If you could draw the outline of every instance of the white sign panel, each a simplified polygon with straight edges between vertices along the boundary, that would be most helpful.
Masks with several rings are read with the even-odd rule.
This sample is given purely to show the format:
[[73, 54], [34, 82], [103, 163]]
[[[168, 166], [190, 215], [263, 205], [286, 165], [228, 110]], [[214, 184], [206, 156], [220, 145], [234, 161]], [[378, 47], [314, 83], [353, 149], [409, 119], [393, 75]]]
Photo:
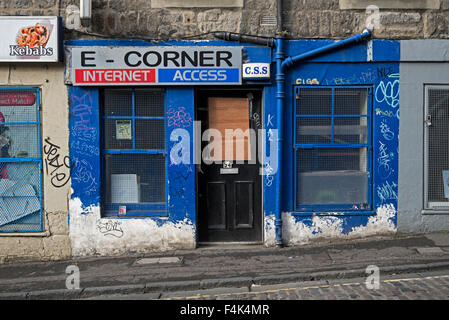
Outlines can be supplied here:
[[39, 17], [21, 16], [2, 16], [0, 19], [0, 30], [2, 30], [0, 37], [0, 62], [57, 62], [59, 59], [59, 42], [58, 17], [54, 16], [43, 16]]
[[269, 79], [270, 77], [270, 64], [268, 63], [247, 63], [242, 66], [243, 71], [242, 75], [243, 79]]
[[70, 78], [73, 84], [81, 86], [120, 85], [225, 85], [241, 84], [242, 47], [170, 46], [125, 47], [71, 47], [71, 55]]

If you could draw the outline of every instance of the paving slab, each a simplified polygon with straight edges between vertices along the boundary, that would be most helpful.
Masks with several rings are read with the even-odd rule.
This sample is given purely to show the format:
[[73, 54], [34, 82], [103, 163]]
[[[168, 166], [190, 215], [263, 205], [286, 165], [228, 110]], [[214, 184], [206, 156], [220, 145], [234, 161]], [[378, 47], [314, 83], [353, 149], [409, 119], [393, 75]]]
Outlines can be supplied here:
[[434, 233], [426, 235], [426, 238], [434, 242], [435, 246], [442, 246], [449, 247], [449, 233]]
[[[19, 297], [46, 297], [45, 290], [55, 294], [64, 291], [67, 277], [66, 268], [71, 265], [78, 265], [80, 272], [80, 285], [86, 294], [94, 294], [103, 291], [110, 296], [122, 291], [132, 294], [141, 290], [154, 293], [178, 290], [192, 290], [228, 286], [259, 284], [270, 284], [295, 281], [307, 281], [315, 279], [345, 278], [364, 275], [367, 266], [374, 264], [380, 267], [381, 271], [391, 273], [408, 271], [410, 265], [414, 265], [414, 270], [430, 270], [434, 268], [449, 268], [449, 251], [431, 249], [436, 247], [434, 241], [426, 236], [394, 237], [357, 240], [304, 246], [279, 248], [269, 248], [262, 246], [240, 246], [238, 250], [224, 249], [202, 249], [142, 255], [132, 255], [117, 257], [98, 257], [80, 258], [63, 261], [33, 262], [13, 262], [0, 265], [0, 299], [4, 298], [6, 293], [15, 294]], [[428, 248], [423, 255], [416, 248]], [[21, 293], [36, 292], [29, 295]]]
[[424, 255], [425, 254], [446, 254], [448, 253], [444, 251], [439, 247], [426, 247], [422, 248], [416, 248], [416, 249], [419, 253]]

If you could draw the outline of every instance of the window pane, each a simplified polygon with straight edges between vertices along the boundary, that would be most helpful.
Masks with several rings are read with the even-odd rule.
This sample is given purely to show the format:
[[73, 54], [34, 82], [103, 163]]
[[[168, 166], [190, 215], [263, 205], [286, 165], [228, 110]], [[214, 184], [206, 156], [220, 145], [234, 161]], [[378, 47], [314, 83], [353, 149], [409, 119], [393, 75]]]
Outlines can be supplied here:
[[297, 128], [297, 135], [296, 139], [297, 143], [302, 144], [328, 144], [332, 142], [332, 119], [329, 117], [309, 117], [305, 118], [297, 118], [296, 122]]
[[[37, 88], [21, 89], [0, 88], [0, 159], [5, 162], [0, 162], [0, 231], [18, 231], [22, 232], [42, 230], [41, 201], [41, 151], [39, 147], [39, 102]], [[33, 158], [40, 161], [31, 162], [21, 159], [25, 162], [8, 162], [8, 158]]]
[[165, 149], [164, 123], [163, 119], [135, 119], [136, 131], [136, 138], [135, 145], [136, 149]]
[[[0, 106], [0, 111], [3, 116], [4, 121], [9, 123], [14, 122], [38, 122], [38, 108], [34, 105], [29, 106]], [[1, 92], [0, 94], [0, 100], [1, 98]]]
[[334, 95], [334, 114], [339, 115], [367, 115], [367, 89], [361, 88], [335, 88]]
[[133, 145], [132, 142], [132, 119], [104, 119], [104, 141], [106, 149], [131, 149]]
[[232, 161], [244, 161], [251, 160], [251, 145], [252, 141], [250, 129], [249, 112], [249, 102], [247, 98], [236, 98], [214, 97], [208, 97], [209, 119], [209, 128], [219, 130], [222, 140], [221, 142], [222, 146], [221, 155], [213, 150], [210, 157], [215, 161], [227, 160]]
[[358, 149], [354, 148], [317, 148], [313, 149], [297, 149], [297, 204], [365, 204], [367, 201], [367, 148], [362, 148]]
[[132, 91], [125, 89], [108, 89], [104, 91], [104, 116], [132, 116]]
[[430, 89], [428, 92], [428, 113], [431, 117], [431, 125], [427, 127], [428, 133], [428, 156], [427, 154], [428, 162], [428, 189], [427, 193], [428, 201], [433, 202], [447, 202], [448, 200], [445, 196], [443, 182], [443, 171], [449, 170], [449, 90], [439, 89]]
[[6, 127], [0, 125], [0, 158], [40, 158], [40, 151], [38, 148], [38, 134], [39, 126], [36, 124], [32, 124], [28, 125], [9, 125]]
[[40, 213], [41, 207], [40, 192], [41, 188], [40, 175], [40, 163], [22, 162], [24, 163], [8, 163], [2, 162], [0, 165], [0, 173], [2, 177], [0, 180], [0, 230], [24, 230], [24, 231], [40, 229]]
[[164, 103], [162, 91], [155, 89], [151, 90], [145, 89], [135, 89], [135, 115], [139, 116], [164, 117]]
[[165, 202], [165, 155], [131, 154], [125, 154], [113, 155], [107, 154], [105, 157], [105, 169], [106, 179], [105, 183], [106, 189], [106, 202], [118, 204], [133, 203], [146, 203]]
[[296, 111], [298, 115], [332, 115], [332, 89], [324, 88], [299, 88], [299, 95], [297, 95], [297, 107]]
[[363, 144], [367, 143], [367, 117], [346, 117], [342, 118], [336, 117], [334, 120], [334, 143], [351, 144]]

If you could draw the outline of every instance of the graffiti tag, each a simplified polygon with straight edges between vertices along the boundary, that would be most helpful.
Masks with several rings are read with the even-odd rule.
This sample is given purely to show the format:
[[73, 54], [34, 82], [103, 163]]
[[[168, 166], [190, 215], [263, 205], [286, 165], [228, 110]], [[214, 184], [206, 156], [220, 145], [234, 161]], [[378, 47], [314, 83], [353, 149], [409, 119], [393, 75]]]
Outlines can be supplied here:
[[394, 138], [394, 134], [391, 130], [388, 125], [385, 121], [386, 120], [382, 120], [381, 124], [380, 125], [380, 129], [382, 136], [383, 134], [384, 139], [390, 141]]
[[266, 182], [266, 186], [269, 187], [272, 185], [274, 178], [274, 176], [272, 175], [274, 171], [272, 167], [271, 167], [269, 163], [265, 163], [264, 167], [264, 171]]
[[[71, 160], [67, 155], [61, 160], [59, 152], [60, 147], [57, 145], [51, 142], [49, 136], [45, 140], [45, 144], [43, 149], [45, 156], [45, 166], [47, 174], [51, 176], [51, 182], [54, 187], [60, 188], [67, 184], [71, 176], [74, 165]], [[67, 168], [68, 172], [65, 171]]]
[[170, 108], [167, 113], [167, 117], [168, 125], [170, 128], [171, 126], [178, 127], [188, 127], [192, 125], [192, 118], [190, 114], [185, 109], [185, 107], [178, 107], [177, 109], [175, 108]]
[[74, 158], [73, 162], [74, 162], [76, 169], [73, 174], [72, 179], [78, 182], [82, 183], [82, 187], [87, 195], [91, 195], [93, 193], [97, 191], [97, 186], [96, 181], [92, 173], [93, 168], [91, 164], [87, 161], [83, 159]]
[[395, 182], [391, 182], [391, 183], [387, 181], [382, 185], [377, 187], [377, 194], [382, 203], [386, 202], [388, 200], [397, 200], [398, 198], [397, 191], [396, 191], [398, 186]]
[[296, 84], [306, 84], [311, 85], [315, 84], [318, 85], [319, 83], [318, 79], [316, 78], [311, 79], [313, 78], [304, 79], [298, 78], [296, 80]]
[[381, 178], [385, 179], [389, 177], [392, 174], [393, 170], [391, 167], [390, 163], [395, 155], [392, 152], [388, 154], [387, 146], [379, 140], [380, 145], [379, 147], [378, 166], [378, 170], [381, 176]]
[[375, 91], [375, 97], [376, 101], [380, 103], [384, 102], [388, 104], [391, 108], [397, 108], [399, 104], [399, 74], [396, 73], [388, 75], [388, 78], [395, 79], [395, 80], [385, 82], [381, 80]]
[[124, 235], [123, 231], [121, 227], [121, 222], [111, 220], [102, 222], [101, 220], [97, 220], [97, 229], [98, 229], [100, 233], [104, 234], [105, 236], [110, 235], [115, 237], [120, 238]]

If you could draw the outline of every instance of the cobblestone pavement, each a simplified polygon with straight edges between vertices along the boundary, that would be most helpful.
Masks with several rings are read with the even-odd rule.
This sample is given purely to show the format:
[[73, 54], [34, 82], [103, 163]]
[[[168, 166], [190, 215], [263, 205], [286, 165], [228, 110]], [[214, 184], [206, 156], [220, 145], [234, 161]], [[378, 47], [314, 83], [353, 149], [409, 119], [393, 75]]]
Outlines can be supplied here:
[[166, 294], [162, 294], [158, 299], [167, 300], [286, 300], [400, 300], [449, 300], [449, 271], [444, 272], [421, 274], [406, 274], [388, 277], [384, 279], [380, 278], [379, 284], [379, 288], [368, 289], [364, 279], [351, 279], [322, 282], [317, 283], [311, 282], [305, 283], [293, 283], [287, 284], [235, 289], [221, 289], [221, 292], [217, 290], [181, 293], [177, 292]]

